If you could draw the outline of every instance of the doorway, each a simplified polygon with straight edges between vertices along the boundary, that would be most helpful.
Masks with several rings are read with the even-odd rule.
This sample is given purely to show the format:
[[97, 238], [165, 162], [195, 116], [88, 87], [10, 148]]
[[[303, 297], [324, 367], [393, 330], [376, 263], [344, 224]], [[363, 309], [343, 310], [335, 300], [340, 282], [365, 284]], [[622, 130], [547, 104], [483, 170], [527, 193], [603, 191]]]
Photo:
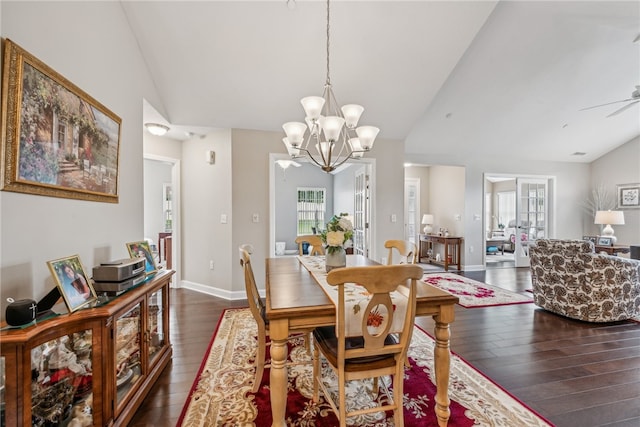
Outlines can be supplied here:
[[[157, 261], [166, 267], [172, 269], [177, 273], [172, 276], [171, 287], [179, 287], [180, 267], [180, 185], [179, 179], [180, 173], [180, 160], [149, 154], [144, 154], [143, 169], [144, 191], [144, 238], [152, 241], [155, 247]], [[167, 236], [172, 236], [168, 240]]]
[[553, 196], [554, 192], [555, 178], [547, 176], [524, 176], [504, 174], [492, 174], [486, 173], [484, 181], [484, 193], [485, 197], [484, 210], [485, 269], [524, 267], [529, 267], [529, 246], [535, 243], [536, 238], [551, 237], [553, 228], [554, 208]]
[[302, 166], [283, 170], [276, 164], [277, 160], [291, 159], [286, 154], [273, 153], [269, 155], [270, 188], [269, 203], [270, 222], [269, 229], [269, 257], [275, 257], [276, 241], [285, 243], [285, 252], [292, 252], [296, 229], [292, 224], [296, 223], [296, 210], [295, 197], [287, 197], [286, 194], [295, 194], [298, 186], [318, 186], [327, 189], [326, 212], [320, 228], [324, 228], [332, 215], [345, 212], [351, 215], [354, 226], [354, 251], [374, 257], [373, 248], [375, 248], [375, 219], [372, 214], [375, 210], [375, 159], [361, 159], [356, 163], [348, 163], [329, 174], [301, 159], [295, 159]]

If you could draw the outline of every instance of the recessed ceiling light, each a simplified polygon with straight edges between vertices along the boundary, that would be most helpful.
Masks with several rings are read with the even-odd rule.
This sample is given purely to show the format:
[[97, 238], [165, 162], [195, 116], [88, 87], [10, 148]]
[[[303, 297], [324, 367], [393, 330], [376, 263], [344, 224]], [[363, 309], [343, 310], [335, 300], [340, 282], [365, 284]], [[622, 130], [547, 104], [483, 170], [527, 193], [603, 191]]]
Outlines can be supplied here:
[[150, 133], [157, 136], [162, 136], [166, 134], [170, 129], [169, 127], [161, 124], [155, 123], [146, 123], [145, 126]]

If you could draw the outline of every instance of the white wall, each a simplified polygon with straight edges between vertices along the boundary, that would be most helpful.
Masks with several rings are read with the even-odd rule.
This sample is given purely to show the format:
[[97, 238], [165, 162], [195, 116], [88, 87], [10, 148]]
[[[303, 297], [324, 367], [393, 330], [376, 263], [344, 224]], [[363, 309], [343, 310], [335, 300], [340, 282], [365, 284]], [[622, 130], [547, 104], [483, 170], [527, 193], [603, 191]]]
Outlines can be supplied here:
[[[6, 297], [39, 299], [55, 286], [46, 265], [46, 261], [78, 253], [88, 271], [101, 262], [129, 256], [124, 243], [143, 238], [142, 103], [143, 97], [156, 102], [158, 97], [118, 2], [6, 2], [0, 3], [2, 37], [10, 39], [45, 63], [122, 118], [119, 159], [119, 203], [115, 204], [66, 199], [0, 191], [0, 273], [2, 312], [4, 316]], [[56, 31], [51, 30], [54, 22]]]
[[[616, 195], [616, 185], [625, 184], [640, 183], [640, 137], [637, 137], [598, 159], [591, 164], [591, 183], [594, 188], [602, 183], [609, 192]], [[618, 244], [635, 245], [640, 244], [640, 209], [624, 209], [625, 225], [613, 226]], [[596, 235], [600, 232], [599, 227], [593, 224], [593, 217], [585, 213], [584, 222], [585, 235]]]
[[[231, 245], [232, 229], [237, 221], [232, 205], [232, 187], [231, 130], [220, 130], [209, 133], [203, 138], [193, 138], [182, 143], [182, 182], [181, 188], [182, 202], [182, 218], [181, 225], [183, 246], [181, 255], [182, 267], [182, 286], [229, 298], [232, 290], [231, 264], [237, 257], [237, 249]], [[205, 161], [205, 153], [208, 149], [215, 151], [215, 163], [212, 165]], [[222, 215], [226, 215], [226, 223], [222, 222]], [[242, 197], [242, 193], [238, 192], [234, 197]], [[214, 268], [210, 269], [211, 260], [214, 264]]]

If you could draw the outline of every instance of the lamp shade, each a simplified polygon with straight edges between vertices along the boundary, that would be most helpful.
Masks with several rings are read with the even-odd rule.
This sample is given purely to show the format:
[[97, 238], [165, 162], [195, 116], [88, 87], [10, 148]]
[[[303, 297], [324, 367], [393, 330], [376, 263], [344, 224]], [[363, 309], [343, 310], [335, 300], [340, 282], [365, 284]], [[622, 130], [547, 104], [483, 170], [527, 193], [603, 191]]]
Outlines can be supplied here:
[[608, 210], [606, 211], [597, 211], [595, 217], [594, 224], [605, 225], [623, 225], [625, 224], [623, 211], [614, 211]]
[[422, 218], [421, 224], [425, 225], [428, 224], [430, 225], [434, 223], [434, 216], [431, 214], [424, 214]]

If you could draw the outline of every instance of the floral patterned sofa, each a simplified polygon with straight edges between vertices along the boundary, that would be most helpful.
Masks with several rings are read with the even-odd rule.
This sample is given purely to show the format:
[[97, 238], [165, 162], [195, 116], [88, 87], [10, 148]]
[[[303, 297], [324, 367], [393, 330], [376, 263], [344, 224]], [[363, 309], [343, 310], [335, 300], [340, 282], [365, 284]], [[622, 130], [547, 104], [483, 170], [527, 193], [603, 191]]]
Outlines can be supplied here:
[[640, 315], [640, 261], [636, 260], [594, 253], [594, 246], [592, 242], [577, 240], [538, 239], [530, 249], [530, 266], [532, 279], [534, 303], [549, 311], [575, 319], [591, 322], [606, 322], [623, 320]]

